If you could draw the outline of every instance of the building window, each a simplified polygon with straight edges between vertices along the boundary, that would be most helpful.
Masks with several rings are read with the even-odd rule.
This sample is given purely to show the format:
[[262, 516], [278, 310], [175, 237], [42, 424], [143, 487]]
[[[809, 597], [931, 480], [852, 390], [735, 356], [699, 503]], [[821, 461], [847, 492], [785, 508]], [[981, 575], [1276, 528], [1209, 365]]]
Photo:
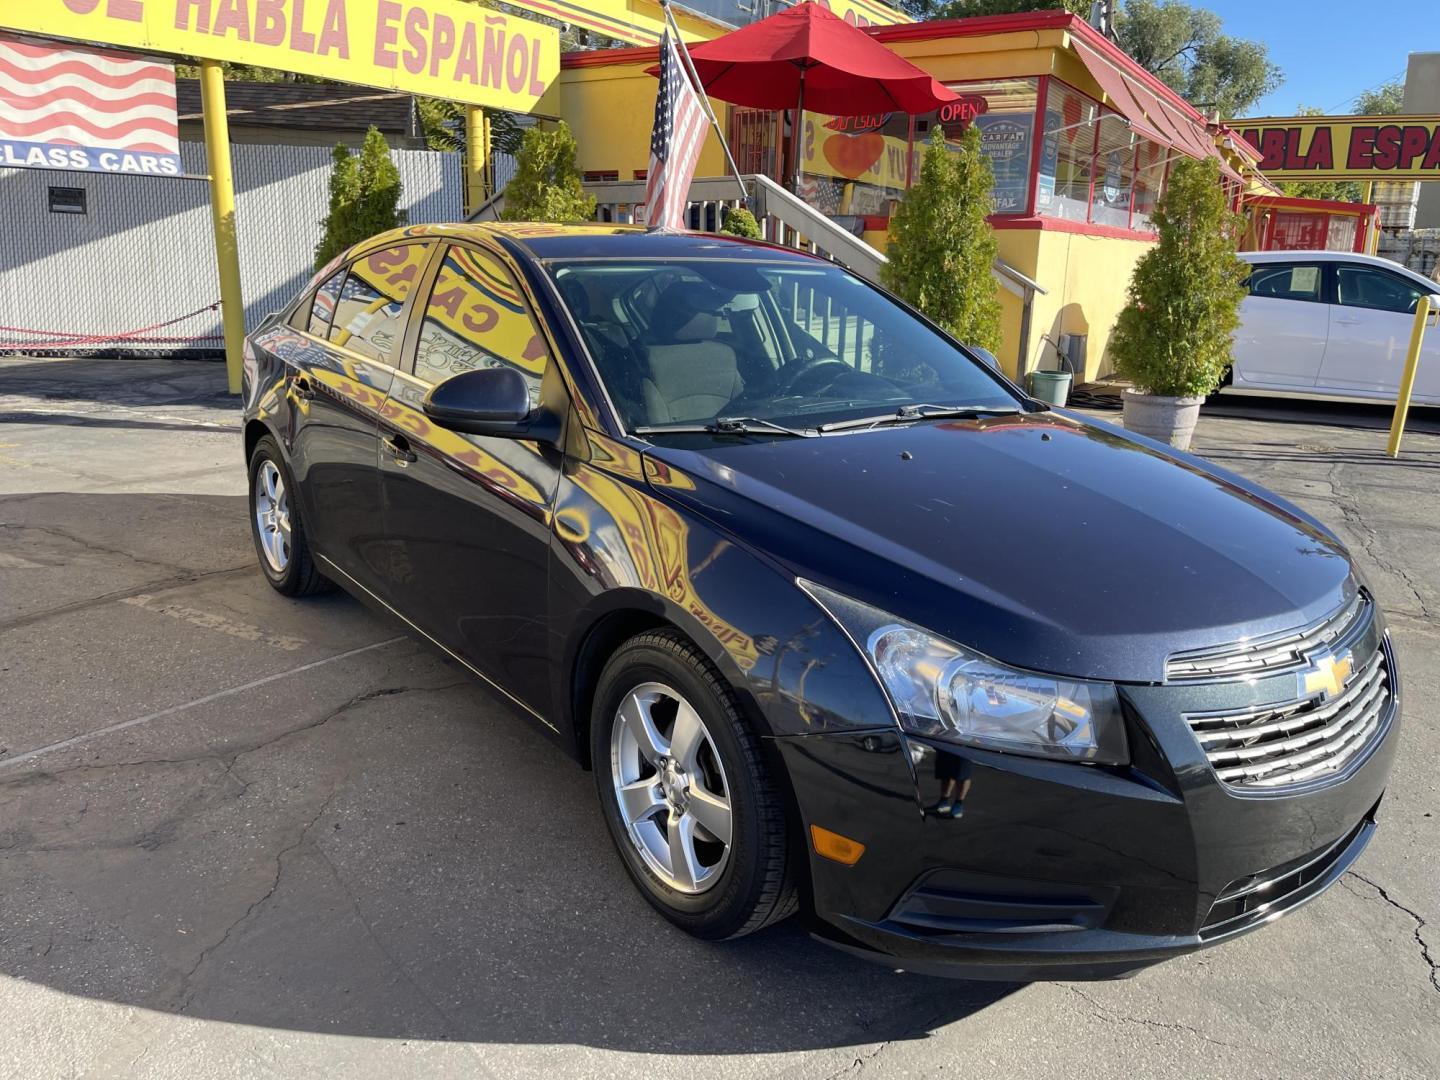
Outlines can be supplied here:
[[1043, 138], [1037, 188], [1036, 212], [1049, 216], [1083, 222], [1088, 221], [1095, 156], [1099, 107], [1093, 101], [1052, 77], [1048, 85]]
[[1097, 144], [1091, 219], [1094, 223], [1123, 228], [1130, 227], [1132, 201], [1134, 196], [1136, 141], [1128, 126], [1116, 120], [1105, 118], [1114, 115], [1106, 112], [1097, 124]]
[[799, 152], [799, 195], [810, 205], [830, 217], [858, 217], [889, 214], [893, 204], [907, 189], [911, 173], [910, 116], [900, 111], [844, 117], [806, 111]]
[[936, 128], [942, 130], [948, 143], [957, 143], [967, 125], [972, 123], [980, 129], [983, 150], [990, 161], [994, 175], [994, 213], [999, 214], [1025, 214], [1029, 208], [1032, 155], [1039, 78], [1019, 78], [946, 84], [961, 97], [958, 102], [950, 103], [937, 112], [917, 117], [914, 126], [914, 146], [917, 157]]
[[1151, 217], [1164, 185], [1170, 162], [1174, 152], [1162, 145], [1150, 140], [1140, 139], [1136, 148], [1135, 189], [1131, 227], [1138, 230], [1148, 230], [1152, 228]]
[[605, 182], [612, 181], [618, 181], [619, 174], [617, 170], [601, 170], [597, 171], [585, 171], [583, 174], [583, 179], [585, 183]]
[[48, 204], [49, 212], [53, 213], [87, 215], [87, 190], [83, 188], [50, 186], [48, 190]]

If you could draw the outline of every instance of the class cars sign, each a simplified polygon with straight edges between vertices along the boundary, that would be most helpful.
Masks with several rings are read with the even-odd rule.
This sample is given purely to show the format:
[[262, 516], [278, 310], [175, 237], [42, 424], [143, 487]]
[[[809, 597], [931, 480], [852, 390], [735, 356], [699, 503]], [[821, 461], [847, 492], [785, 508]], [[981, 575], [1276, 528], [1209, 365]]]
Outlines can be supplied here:
[[1370, 116], [1314, 117], [1243, 119], [1231, 124], [1263, 156], [1258, 166], [1269, 180], [1440, 180], [1440, 116]]
[[0, 32], [0, 166], [176, 176], [183, 172], [179, 155], [174, 67], [153, 59], [80, 47], [34, 42]]
[[0, 28], [140, 50], [244, 63], [335, 80], [523, 112], [531, 111], [559, 71], [558, 33], [553, 27], [455, 0], [83, 0], [5, 0], [0, 5]]

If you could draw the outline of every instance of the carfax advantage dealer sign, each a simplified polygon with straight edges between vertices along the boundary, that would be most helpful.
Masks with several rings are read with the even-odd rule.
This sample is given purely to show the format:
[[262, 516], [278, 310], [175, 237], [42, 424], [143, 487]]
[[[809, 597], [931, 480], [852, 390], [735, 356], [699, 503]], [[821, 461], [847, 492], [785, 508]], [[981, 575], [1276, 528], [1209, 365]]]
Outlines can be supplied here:
[[530, 113], [559, 72], [558, 32], [552, 27], [455, 0], [0, 0], [0, 29], [141, 51], [246, 63], [335, 80]]

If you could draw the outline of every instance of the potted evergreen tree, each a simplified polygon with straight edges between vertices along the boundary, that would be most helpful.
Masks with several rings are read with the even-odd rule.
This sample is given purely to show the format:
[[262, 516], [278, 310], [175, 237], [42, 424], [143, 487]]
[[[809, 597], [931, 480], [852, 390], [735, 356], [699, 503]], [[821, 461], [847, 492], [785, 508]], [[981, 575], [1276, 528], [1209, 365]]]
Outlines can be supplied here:
[[917, 180], [900, 201], [891, 219], [887, 262], [881, 269], [882, 284], [934, 321], [961, 342], [994, 352], [999, 348], [1001, 307], [992, 270], [998, 247], [987, 218], [993, 208], [993, 174], [988, 158], [982, 153], [980, 131], [971, 124], [964, 133], [957, 148], [951, 150], [937, 125], [926, 148]]
[[1239, 323], [1238, 307], [1245, 293], [1243, 283], [1248, 268], [1235, 254], [1244, 221], [1229, 209], [1216, 160], [1184, 160], [1175, 164], [1166, 192], [1152, 216], [1159, 238], [1157, 245], [1138, 260], [1130, 286], [1126, 308], [1120, 314], [1110, 346], [1118, 373], [1133, 384], [1123, 394], [1125, 428], [1187, 450], [1205, 397], [1215, 391], [1231, 361], [1232, 336]]

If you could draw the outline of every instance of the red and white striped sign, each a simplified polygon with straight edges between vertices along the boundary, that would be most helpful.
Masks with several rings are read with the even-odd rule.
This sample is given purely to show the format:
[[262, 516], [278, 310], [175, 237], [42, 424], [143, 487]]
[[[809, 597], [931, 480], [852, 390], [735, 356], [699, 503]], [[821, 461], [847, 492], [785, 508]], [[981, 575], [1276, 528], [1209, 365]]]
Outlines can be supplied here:
[[80, 46], [48, 44], [0, 33], [0, 166], [169, 175], [183, 174], [178, 151], [178, 126], [174, 69], [170, 63]]

